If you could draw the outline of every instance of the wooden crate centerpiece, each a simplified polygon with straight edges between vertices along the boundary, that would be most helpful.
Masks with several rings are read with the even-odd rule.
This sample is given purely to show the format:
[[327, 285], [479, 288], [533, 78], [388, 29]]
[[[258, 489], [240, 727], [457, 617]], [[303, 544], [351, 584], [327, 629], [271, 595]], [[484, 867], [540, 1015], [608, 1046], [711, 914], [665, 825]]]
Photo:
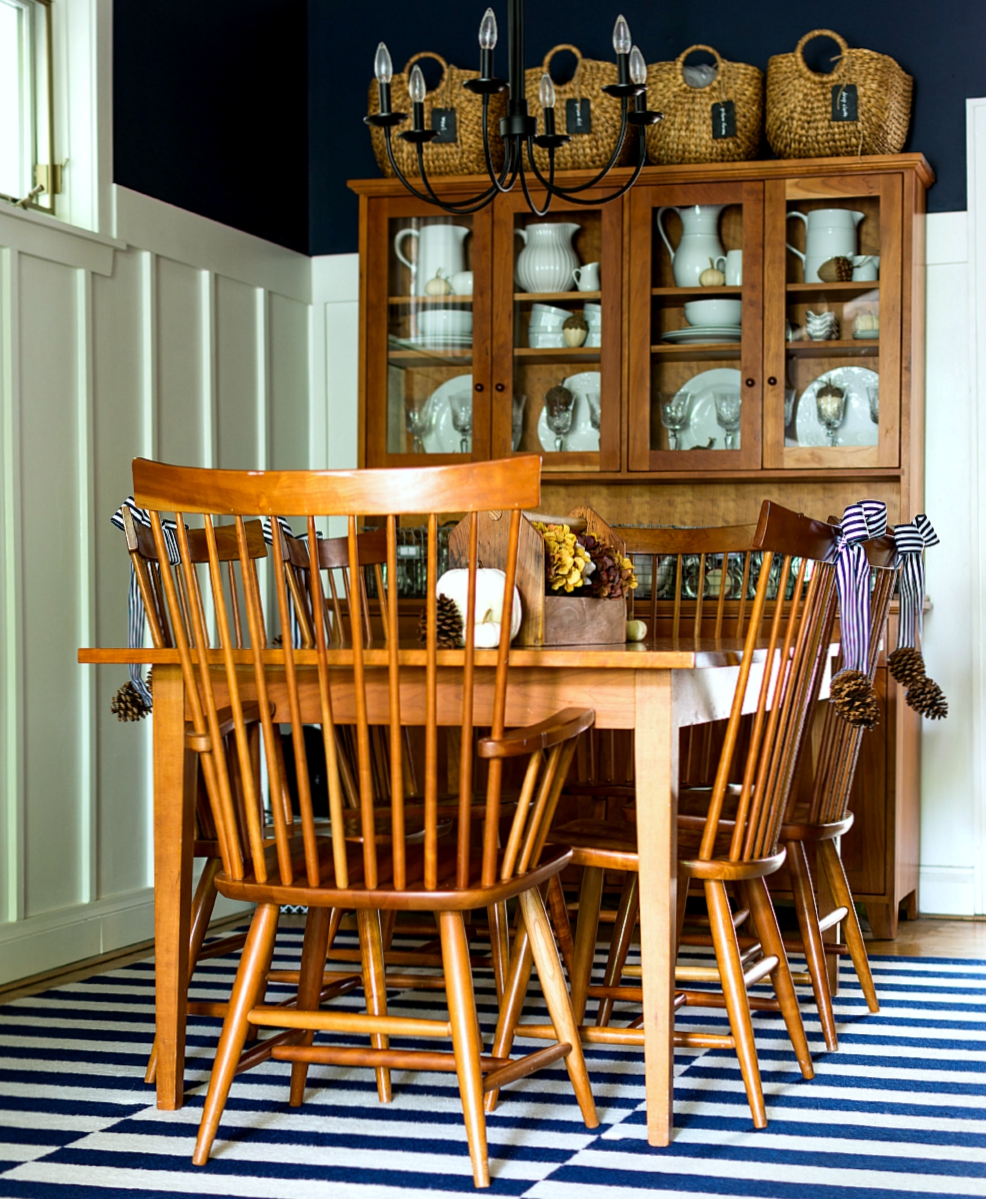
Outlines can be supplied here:
[[[512, 644], [520, 646], [550, 646], [616, 644], [626, 642], [626, 597], [602, 598], [591, 595], [589, 585], [566, 592], [553, 592], [548, 588], [546, 562], [551, 563], [551, 553], [537, 524], [567, 525], [572, 532], [590, 534], [625, 556], [625, 543], [591, 508], [579, 508], [570, 517], [525, 513], [521, 518], [516, 584], [521, 596], [523, 613], [520, 631]], [[478, 558], [483, 567], [506, 569], [509, 513], [494, 511], [478, 514]], [[468, 561], [469, 522], [467, 517], [452, 531], [449, 542], [449, 569], [464, 567]]]

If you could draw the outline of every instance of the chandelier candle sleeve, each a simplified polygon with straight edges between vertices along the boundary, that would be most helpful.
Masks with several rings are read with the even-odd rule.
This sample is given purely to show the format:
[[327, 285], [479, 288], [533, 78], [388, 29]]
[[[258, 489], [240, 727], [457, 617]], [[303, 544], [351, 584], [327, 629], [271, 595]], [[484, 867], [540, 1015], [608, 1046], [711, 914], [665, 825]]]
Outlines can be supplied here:
[[621, 14], [615, 22], [613, 36], [613, 46], [617, 56], [618, 84], [625, 85], [630, 82], [629, 59], [632, 47], [632, 40], [626, 18]]
[[555, 90], [550, 75], [546, 72], [542, 77], [540, 85], [540, 100], [544, 113], [544, 135], [551, 136], [555, 134]]
[[496, 19], [492, 8], [487, 8], [481, 22], [479, 31], [480, 59], [480, 79], [489, 80], [493, 78], [493, 51], [496, 45], [498, 34]]
[[378, 83], [380, 116], [386, 116], [390, 114], [390, 85], [393, 73], [392, 61], [387, 46], [381, 41], [378, 45], [375, 57], [374, 72]]

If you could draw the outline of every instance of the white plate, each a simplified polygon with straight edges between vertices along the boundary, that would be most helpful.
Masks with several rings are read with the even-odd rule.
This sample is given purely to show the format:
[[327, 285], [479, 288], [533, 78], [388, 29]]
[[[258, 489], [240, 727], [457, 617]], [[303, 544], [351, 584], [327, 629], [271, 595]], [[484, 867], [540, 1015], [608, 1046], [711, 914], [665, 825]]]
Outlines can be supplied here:
[[[564, 449], [568, 451], [599, 452], [599, 431], [591, 427], [589, 404], [584, 395], [591, 390], [601, 393], [601, 374], [597, 372], [581, 372], [563, 380], [562, 385], [569, 389], [575, 397], [572, 427], [564, 439]], [[556, 435], [548, 429], [546, 412], [543, 406], [538, 419], [537, 432], [540, 443], [545, 451], [555, 453]]]
[[[678, 434], [679, 448], [685, 451], [695, 447], [725, 450], [725, 432], [717, 423], [713, 393], [715, 389], [731, 388], [741, 390], [741, 371], [733, 368], [717, 368], [697, 374], [678, 392], [687, 391], [693, 393], [689, 424]], [[734, 449], [740, 449], [740, 431], [734, 437]], [[714, 445], [709, 446], [710, 439], [714, 439]]]
[[419, 335], [405, 339], [400, 339], [402, 344], [410, 347], [431, 349], [440, 348], [454, 348], [471, 347], [473, 343], [472, 334], [441, 334], [437, 335]]
[[721, 342], [740, 342], [742, 337], [742, 331], [740, 327], [734, 326], [709, 326], [707, 327], [690, 327], [670, 331], [662, 336], [661, 340], [671, 343], [695, 344]]
[[[429, 429], [421, 438], [426, 453], [461, 453], [461, 435], [454, 429], [449, 396], [461, 390], [472, 389], [472, 373], [454, 377], [448, 380], [434, 391], [427, 402], [427, 407], [431, 412], [431, 421]], [[467, 452], [471, 452], [471, 435], [466, 438], [468, 448]]]
[[866, 388], [879, 385], [879, 375], [870, 369], [859, 367], [840, 367], [827, 372], [808, 385], [798, 398], [796, 419], [797, 443], [802, 446], [817, 446], [826, 447], [830, 445], [829, 435], [817, 418], [816, 395], [819, 388], [829, 382], [846, 390], [846, 410], [844, 422], [836, 434], [836, 446], [876, 446], [878, 442], [878, 427], [870, 418]]

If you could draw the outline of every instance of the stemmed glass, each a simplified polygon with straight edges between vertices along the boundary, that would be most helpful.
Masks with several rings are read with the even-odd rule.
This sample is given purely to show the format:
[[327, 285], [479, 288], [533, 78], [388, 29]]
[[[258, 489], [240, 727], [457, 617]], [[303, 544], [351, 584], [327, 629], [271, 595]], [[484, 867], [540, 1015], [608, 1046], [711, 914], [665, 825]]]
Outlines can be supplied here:
[[871, 421], [875, 424], [879, 425], [879, 387], [876, 385], [866, 387], [869, 406], [869, 412]]
[[791, 425], [797, 393], [796, 389], [785, 389], [784, 410], [784, 423], [785, 429]]
[[689, 423], [692, 398], [692, 393], [684, 389], [675, 393], [658, 393], [660, 417], [663, 426], [668, 430], [670, 449], [675, 450], [680, 448], [678, 435]]
[[828, 433], [830, 446], [835, 446], [837, 434], [845, 419], [846, 407], [846, 394], [845, 390], [830, 385], [819, 389], [816, 395], [816, 409], [819, 422]]
[[574, 414], [575, 396], [569, 389], [562, 386], [557, 386], [550, 389], [545, 398], [545, 410], [546, 422], [551, 432], [555, 434], [555, 452], [564, 451], [564, 437], [571, 429]]
[[460, 452], [469, 453], [471, 446], [472, 412], [472, 393], [470, 389], [451, 394], [449, 399], [452, 415], [452, 421], [455, 431], [460, 434]]
[[585, 393], [585, 397], [589, 408], [589, 418], [592, 429], [598, 432], [601, 426], [601, 396], [599, 392], [594, 392], [590, 391]]
[[714, 390], [713, 395], [715, 406], [717, 423], [725, 431], [725, 449], [730, 450], [735, 448], [735, 434], [740, 430], [741, 414], [741, 393], [737, 390]]
[[514, 394], [512, 401], [512, 449], [515, 453], [520, 445], [523, 433], [523, 424], [525, 407], [527, 398], [526, 394]]
[[413, 437], [413, 453], [424, 453], [424, 448], [422, 438], [430, 429], [433, 422], [433, 409], [429, 403], [430, 397], [406, 396], [405, 401], [405, 425], [407, 432]]

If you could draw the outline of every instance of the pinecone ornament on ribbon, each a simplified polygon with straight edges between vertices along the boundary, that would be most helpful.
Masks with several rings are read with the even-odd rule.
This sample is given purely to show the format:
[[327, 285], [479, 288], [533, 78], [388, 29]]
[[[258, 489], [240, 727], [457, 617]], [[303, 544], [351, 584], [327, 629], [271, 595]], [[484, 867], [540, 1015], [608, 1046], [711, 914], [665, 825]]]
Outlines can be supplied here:
[[[441, 593], [437, 598], [436, 629], [438, 649], [456, 649], [462, 644], [463, 622], [456, 602]], [[423, 644], [427, 642], [427, 606], [420, 613], [418, 625], [418, 639]]]
[[906, 692], [905, 697], [907, 704], [921, 715], [932, 720], [944, 719], [948, 713], [948, 703], [941, 688], [934, 680], [925, 676], [918, 679], [909, 686]]
[[831, 699], [839, 715], [851, 725], [872, 730], [879, 722], [879, 704], [870, 680], [866, 674], [857, 670], [847, 670], [836, 676], [831, 685]]
[[122, 722], [138, 721], [146, 717], [151, 710], [137, 691], [132, 682], [128, 681], [118, 689], [111, 703], [111, 711]]
[[913, 646], [900, 646], [891, 653], [888, 658], [888, 666], [891, 675], [898, 684], [906, 689], [919, 680], [925, 678], [925, 667], [922, 653]]

